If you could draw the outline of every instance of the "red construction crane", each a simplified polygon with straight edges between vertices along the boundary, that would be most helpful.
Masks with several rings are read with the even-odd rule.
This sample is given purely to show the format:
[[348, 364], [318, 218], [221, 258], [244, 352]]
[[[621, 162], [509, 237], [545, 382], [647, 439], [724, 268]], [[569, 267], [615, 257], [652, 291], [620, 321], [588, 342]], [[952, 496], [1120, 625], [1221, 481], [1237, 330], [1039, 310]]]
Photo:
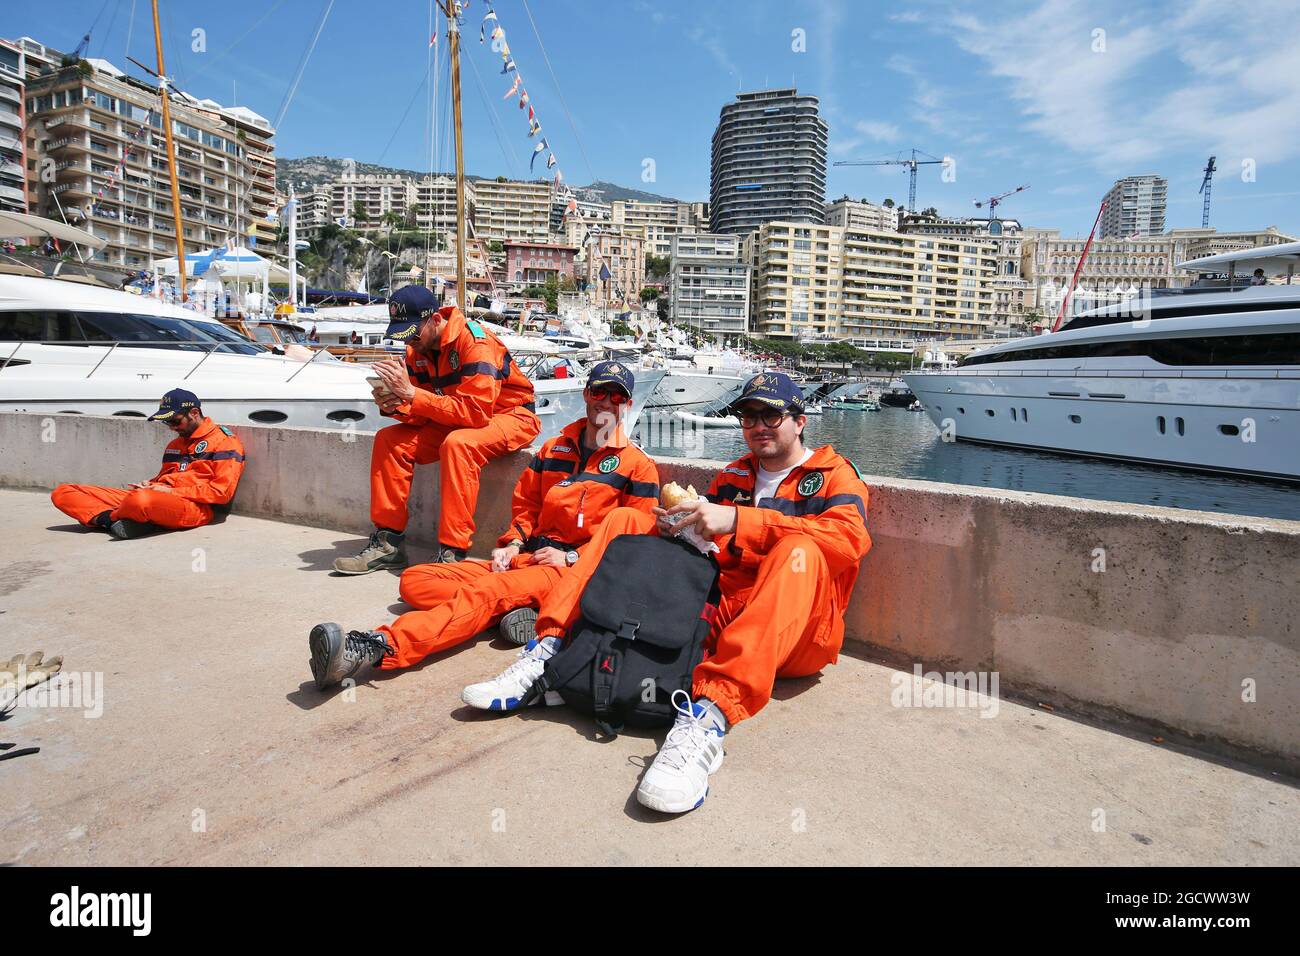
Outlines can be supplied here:
[[[916, 192], [917, 170], [918, 165], [943, 164], [947, 160], [934, 157], [916, 148], [911, 148], [911, 159], [903, 158], [886, 160], [864, 161], [837, 161], [832, 164], [836, 166], [902, 165], [909, 167], [909, 192], [908, 205], [905, 211], [916, 212]], [[917, 159], [918, 155], [929, 157], [928, 159]]]
[[1029, 185], [1022, 185], [1010, 191], [983, 201], [975, 201], [974, 204], [977, 208], [981, 208], [986, 205], [989, 207], [989, 221], [991, 222], [994, 218], [997, 205], [1006, 198], [1020, 192], [1028, 189]]

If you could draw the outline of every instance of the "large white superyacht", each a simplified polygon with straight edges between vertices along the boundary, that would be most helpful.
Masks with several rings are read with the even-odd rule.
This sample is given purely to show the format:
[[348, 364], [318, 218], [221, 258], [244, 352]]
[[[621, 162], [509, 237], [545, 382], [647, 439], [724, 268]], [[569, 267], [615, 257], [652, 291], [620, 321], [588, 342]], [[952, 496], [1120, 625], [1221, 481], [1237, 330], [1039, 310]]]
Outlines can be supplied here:
[[[1300, 261], [1300, 242], [1214, 255], [1178, 265], [1187, 271], [1228, 276], [1226, 280], [1200, 280], [1191, 288], [1142, 300], [1139, 311], [1127, 302], [1082, 313], [1058, 332], [1002, 343], [967, 356], [956, 369], [904, 375], [937, 428], [960, 440], [1300, 482], [1300, 286], [1289, 284]], [[1287, 284], [1244, 284], [1241, 275], [1256, 269], [1288, 276]]]

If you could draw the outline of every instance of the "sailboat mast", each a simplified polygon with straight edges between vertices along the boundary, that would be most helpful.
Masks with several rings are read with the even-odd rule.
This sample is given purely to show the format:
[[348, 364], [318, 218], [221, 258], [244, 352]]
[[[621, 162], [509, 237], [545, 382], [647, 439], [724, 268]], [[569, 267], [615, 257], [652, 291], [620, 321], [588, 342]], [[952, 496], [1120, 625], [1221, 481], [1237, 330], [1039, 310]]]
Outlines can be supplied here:
[[449, 52], [451, 76], [454, 140], [456, 167], [456, 217], [457, 239], [456, 255], [457, 267], [457, 305], [463, 310], [467, 308], [465, 247], [466, 243], [465, 198], [465, 182], [462, 123], [460, 66], [460, 35], [458, 19], [460, 8], [459, 0], [446, 0], [446, 9], [449, 26]]
[[158, 5], [158, 0], [152, 0], [152, 8], [157, 60], [157, 68], [162, 106], [162, 114], [169, 169], [178, 265], [178, 278], [181, 302], [186, 302], [186, 290], [185, 257], [181, 208], [172, 124], [170, 115], [168, 89], [168, 81], [165, 71]]

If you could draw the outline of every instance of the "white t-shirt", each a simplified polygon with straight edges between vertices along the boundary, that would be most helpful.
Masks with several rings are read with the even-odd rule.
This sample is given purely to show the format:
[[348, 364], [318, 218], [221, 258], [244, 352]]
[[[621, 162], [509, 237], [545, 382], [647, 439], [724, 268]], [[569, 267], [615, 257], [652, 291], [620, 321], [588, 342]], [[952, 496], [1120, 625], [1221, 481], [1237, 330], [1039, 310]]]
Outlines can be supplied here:
[[781, 471], [771, 472], [759, 466], [757, 470], [754, 497], [754, 504], [765, 498], [774, 496], [781, 483], [795, 468], [802, 465], [811, 458], [813, 453], [812, 449], [806, 449], [800, 460], [793, 465]]

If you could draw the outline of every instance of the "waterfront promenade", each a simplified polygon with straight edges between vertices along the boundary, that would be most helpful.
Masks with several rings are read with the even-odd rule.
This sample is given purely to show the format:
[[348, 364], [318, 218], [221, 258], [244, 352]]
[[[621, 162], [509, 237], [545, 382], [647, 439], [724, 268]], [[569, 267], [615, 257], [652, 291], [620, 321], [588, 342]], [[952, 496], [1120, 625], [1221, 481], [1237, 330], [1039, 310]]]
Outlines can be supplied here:
[[[1300, 860], [1300, 791], [1284, 776], [1004, 700], [991, 720], [975, 709], [892, 707], [894, 669], [865, 659], [858, 644], [819, 680], [783, 681], [770, 708], [729, 736], [726, 762], [703, 809], [678, 820], [649, 815], [632, 798], [636, 782], [660, 738], [636, 732], [605, 744], [591, 740], [591, 722], [557, 707], [506, 718], [471, 712], [458, 701], [461, 685], [499, 670], [513, 652], [485, 638], [410, 672], [358, 687], [354, 701], [315, 692], [307, 665], [306, 629], [320, 619], [376, 624], [396, 602], [396, 577], [388, 574], [341, 580], [327, 576], [329, 563], [353, 534], [234, 515], [221, 525], [124, 543], [75, 528], [37, 492], [0, 491], [7, 529], [0, 574], [3, 645], [64, 654], [68, 671], [103, 673], [103, 716], [89, 719], [76, 709], [23, 709], [0, 725], [0, 738], [42, 751], [1, 764], [0, 862], [34, 864], [441, 863], [1144, 864], [1293, 864]], [[196, 548], [206, 555], [206, 572], [192, 572]], [[1093, 830], [1099, 809], [1105, 812], [1105, 832]]]
[[[728, 737], [726, 762], [702, 811], [672, 822], [644, 813], [631, 795], [663, 734], [595, 742], [590, 721], [557, 708], [504, 717], [467, 711], [458, 700], [462, 685], [498, 673], [513, 652], [486, 638], [348, 695], [318, 695], [309, 676], [306, 631], [322, 619], [371, 628], [401, 611], [394, 574], [338, 579], [328, 570], [337, 554], [354, 552], [365, 529], [370, 435], [240, 426], [250, 460], [228, 520], [201, 529], [124, 542], [80, 529], [49, 505], [48, 487], [67, 479], [118, 485], [154, 472], [163, 442], [159, 429], [136, 420], [0, 414], [0, 510], [8, 519], [0, 560], [0, 659], [37, 649], [66, 658], [60, 686], [95, 693], [57, 707], [25, 706], [0, 725], [0, 740], [42, 751], [1, 763], [0, 863], [639, 862], [1252, 864], [1300, 862], [1300, 623], [1300, 523], [869, 477], [872, 548], [846, 617], [846, 653], [819, 678], [779, 683], [771, 706]], [[525, 454], [489, 464], [477, 516], [484, 547], [506, 520], [510, 490]], [[415, 560], [428, 556], [438, 469], [418, 470], [411, 533]], [[915, 667], [981, 679], [962, 706], [928, 706], [954, 688], [912, 674]], [[666, 460], [660, 477], [705, 487], [718, 463]]]

